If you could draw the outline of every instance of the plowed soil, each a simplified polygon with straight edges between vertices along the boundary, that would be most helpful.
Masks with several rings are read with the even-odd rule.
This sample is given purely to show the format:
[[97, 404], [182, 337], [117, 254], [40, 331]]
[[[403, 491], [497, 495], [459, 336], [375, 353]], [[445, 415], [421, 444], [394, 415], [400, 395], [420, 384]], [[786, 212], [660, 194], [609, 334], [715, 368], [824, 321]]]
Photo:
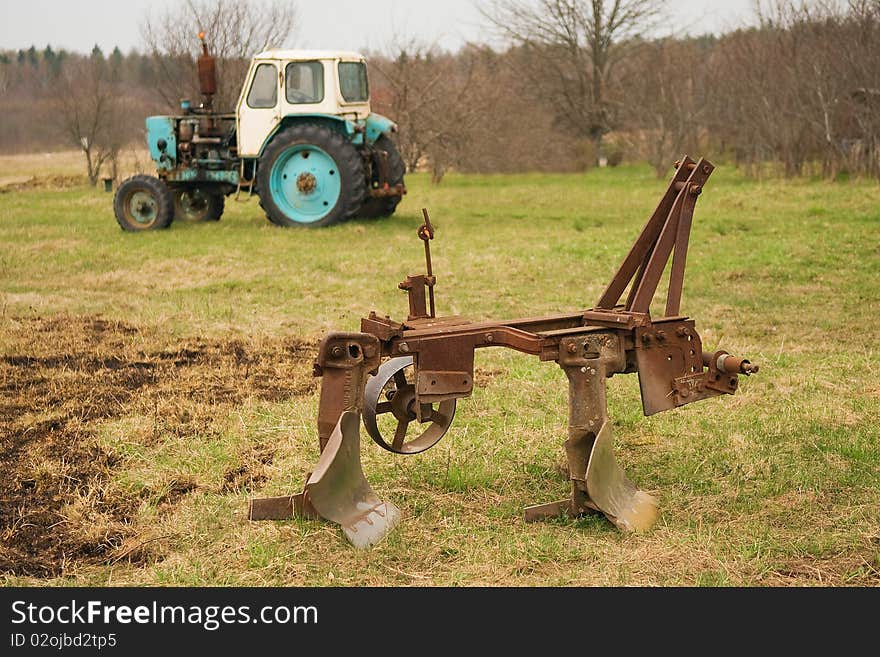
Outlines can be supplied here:
[[[309, 376], [315, 346], [295, 340], [190, 338], [174, 341], [162, 336], [158, 330], [95, 317], [62, 316], [50, 318], [6, 318], [0, 326], [0, 573], [46, 578], [62, 575], [73, 565], [112, 563], [122, 558], [135, 562], [148, 556], [146, 551], [123, 548], [123, 542], [135, 532], [134, 517], [145, 496], [163, 508], [170, 508], [198, 486], [186, 478], [164, 482], [161, 492], [145, 489], [129, 494], [114, 484], [114, 475], [122, 465], [121, 458], [101, 445], [96, 436], [101, 423], [131, 415], [155, 417], [154, 426], [184, 437], [207, 430], [213, 417], [249, 399], [277, 402], [313, 391], [317, 381]], [[272, 449], [264, 448], [246, 456], [225, 474], [220, 492], [252, 488], [266, 479], [260, 469], [272, 461]]]

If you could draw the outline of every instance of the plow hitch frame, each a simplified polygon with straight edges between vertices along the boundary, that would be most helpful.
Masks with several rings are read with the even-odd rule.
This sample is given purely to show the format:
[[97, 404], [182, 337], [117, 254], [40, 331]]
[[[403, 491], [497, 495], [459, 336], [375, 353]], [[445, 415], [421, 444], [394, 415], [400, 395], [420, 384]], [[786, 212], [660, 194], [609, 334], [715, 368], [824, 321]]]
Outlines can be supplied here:
[[[569, 499], [526, 507], [523, 520], [532, 521], [563, 514], [601, 513], [621, 531], [646, 531], [657, 521], [658, 507], [655, 498], [638, 488], [626, 475], [615, 458], [611, 421], [607, 414], [606, 380], [616, 374], [638, 373], [644, 415], [648, 416], [704, 399], [737, 392], [739, 376], [758, 372], [758, 366], [724, 351], [705, 352], [694, 321], [679, 314], [690, 231], [696, 202], [714, 168], [710, 161], [683, 156], [663, 196], [596, 305], [577, 312], [501, 321], [474, 322], [458, 316], [435, 316], [435, 277], [432, 267], [429, 241], [436, 235], [426, 209], [418, 234], [425, 247], [426, 273], [407, 276], [398, 286], [408, 294], [409, 314], [401, 323], [374, 312], [362, 319], [359, 333], [331, 333], [321, 342], [314, 373], [322, 378], [318, 416], [319, 462], [307, 476], [302, 494], [250, 501], [250, 520], [319, 517], [339, 523], [350, 543], [362, 549], [375, 544], [398, 524], [401, 514], [395, 505], [380, 500], [361, 471], [359, 423], [382, 448], [398, 454], [415, 454], [430, 448], [446, 434], [454, 418], [456, 401], [473, 393], [475, 355], [476, 348], [505, 347], [559, 364], [569, 381], [568, 437], [564, 444], [571, 490]], [[649, 309], [671, 257], [664, 315], [653, 319]]]

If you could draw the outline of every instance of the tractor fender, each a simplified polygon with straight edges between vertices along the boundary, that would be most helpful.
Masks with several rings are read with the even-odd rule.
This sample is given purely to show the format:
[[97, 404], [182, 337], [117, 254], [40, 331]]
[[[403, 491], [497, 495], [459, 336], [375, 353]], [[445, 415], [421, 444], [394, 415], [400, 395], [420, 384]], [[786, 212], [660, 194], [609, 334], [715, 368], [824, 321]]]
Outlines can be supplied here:
[[383, 135], [387, 135], [397, 131], [397, 124], [390, 119], [377, 113], [371, 113], [365, 120], [366, 139], [368, 143], [372, 144]]
[[355, 145], [363, 145], [365, 137], [367, 144], [373, 144], [381, 135], [397, 131], [397, 125], [389, 119], [381, 115], [372, 113], [365, 119], [351, 119], [338, 115], [318, 113], [310, 113], [306, 114], [291, 114], [284, 116], [265, 140], [258, 156], [262, 156], [264, 150], [278, 132], [298, 123], [309, 123], [322, 125], [338, 132]]

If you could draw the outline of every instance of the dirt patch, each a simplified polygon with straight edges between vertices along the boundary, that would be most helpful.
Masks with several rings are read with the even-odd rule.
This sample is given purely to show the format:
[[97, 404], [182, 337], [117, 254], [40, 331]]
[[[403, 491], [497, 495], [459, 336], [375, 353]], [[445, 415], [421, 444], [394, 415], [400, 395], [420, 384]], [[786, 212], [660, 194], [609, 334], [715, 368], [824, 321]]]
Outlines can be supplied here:
[[[170, 343], [159, 332], [97, 317], [62, 317], [46, 318], [12, 318], [0, 324], [0, 465], [4, 474], [0, 482], [0, 573], [55, 578], [79, 564], [109, 563], [118, 560], [122, 551], [128, 561], [148, 560], [154, 554], [147, 550], [126, 551], [123, 546], [135, 533], [138, 507], [147, 500], [164, 513], [197, 488], [195, 481], [175, 477], [135, 494], [115, 488], [114, 473], [124, 465], [120, 458], [99, 445], [95, 435], [102, 422], [128, 416], [154, 416], [156, 431], [185, 437], [210, 431], [212, 416], [249, 398], [273, 402], [314, 391], [318, 382], [309, 375], [316, 345], [291, 339], [262, 341], [192, 338]], [[229, 492], [255, 487], [267, 478], [262, 469], [274, 458], [272, 450], [260, 448], [242, 456], [241, 464], [226, 473], [222, 489]]]
[[258, 488], [269, 479], [268, 475], [265, 471], [265, 467], [271, 464], [274, 459], [275, 450], [267, 446], [261, 446], [244, 456], [243, 461], [240, 465], [225, 472], [221, 492], [250, 492]]
[[84, 186], [88, 182], [86, 176], [56, 175], [51, 175], [47, 176], [35, 176], [22, 180], [22, 177], [17, 177], [9, 180], [4, 184], [0, 184], [0, 193], [25, 191], [30, 190], [60, 190]]

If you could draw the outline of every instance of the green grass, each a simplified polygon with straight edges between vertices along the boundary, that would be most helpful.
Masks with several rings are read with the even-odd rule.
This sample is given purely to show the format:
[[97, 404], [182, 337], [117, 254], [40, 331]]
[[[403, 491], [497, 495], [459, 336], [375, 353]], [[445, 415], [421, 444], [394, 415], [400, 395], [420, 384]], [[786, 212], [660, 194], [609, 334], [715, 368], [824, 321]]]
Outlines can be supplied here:
[[[274, 402], [250, 397], [208, 412], [207, 425], [182, 430], [171, 413], [157, 425], [145, 408], [99, 424], [96, 440], [119, 458], [111, 484], [121, 495], [149, 489], [135, 516], [136, 541], [152, 540], [153, 557], [139, 564], [82, 565], [53, 580], [7, 577], [10, 584], [275, 585], [649, 585], [743, 586], [880, 584], [880, 383], [877, 378], [880, 291], [880, 188], [873, 182], [747, 181], [729, 166], [720, 166], [697, 202], [682, 311], [695, 318], [705, 346], [747, 356], [762, 367], [734, 396], [710, 400], [644, 419], [634, 375], [609, 381], [609, 411], [615, 423], [618, 459], [634, 481], [660, 499], [661, 519], [650, 533], [626, 536], [598, 517], [523, 524], [522, 506], [566, 497], [568, 486], [559, 468], [566, 428], [566, 382], [558, 366], [501, 349], [477, 352], [477, 391], [460, 403], [452, 430], [433, 450], [410, 458], [389, 455], [362, 436], [364, 471], [380, 495], [399, 504], [405, 516], [400, 528], [370, 552], [354, 552], [335, 525], [314, 521], [255, 524], [244, 520], [248, 496], [296, 492], [316, 456], [316, 389]], [[449, 176], [437, 187], [421, 174], [407, 177], [408, 193], [394, 218], [314, 230], [282, 230], [268, 224], [256, 202], [232, 203], [218, 224], [175, 224], [168, 230], [135, 235], [120, 232], [112, 216], [112, 196], [87, 188], [0, 193], [0, 331], [11, 331], [24, 317], [97, 316], [149, 329], [156, 343], [198, 338], [241, 339], [250, 344], [293, 337], [314, 342], [327, 330], [356, 330], [370, 309], [402, 319], [407, 303], [396, 283], [423, 269], [423, 249], [415, 234], [426, 206], [438, 231], [432, 246], [439, 313], [498, 319], [583, 309], [593, 305], [666, 187], [645, 167], [625, 167], [572, 175]], [[277, 450], [257, 491], [222, 489], [223, 475], [258, 445]], [[164, 508], [157, 490], [184, 477], [198, 487]], [[20, 347], [0, 335], [0, 356]], [[186, 402], [172, 397], [159, 400], [176, 408]]]

